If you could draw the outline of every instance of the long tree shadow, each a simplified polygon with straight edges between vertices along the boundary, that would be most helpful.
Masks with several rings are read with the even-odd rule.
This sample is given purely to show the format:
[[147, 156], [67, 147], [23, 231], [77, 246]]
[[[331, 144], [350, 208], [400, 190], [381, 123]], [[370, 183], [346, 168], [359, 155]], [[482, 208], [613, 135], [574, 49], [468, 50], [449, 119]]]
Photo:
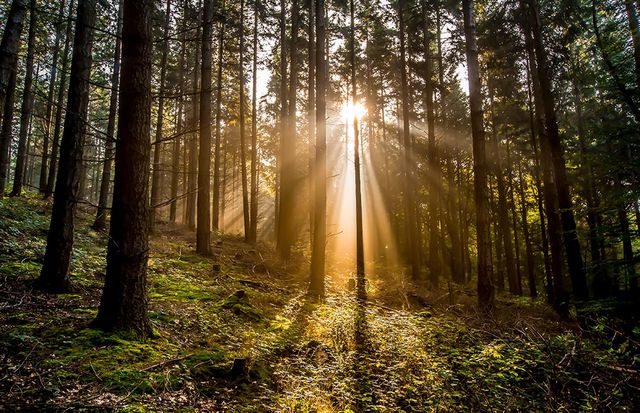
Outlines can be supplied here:
[[376, 396], [374, 392], [370, 375], [370, 367], [372, 352], [370, 336], [367, 318], [367, 307], [365, 299], [358, 299], [355, 304], [355, 346], [354, 369], [356, 401], [355, 406], [358, 412], [364, 412], [372, 410], [369, 407], [376, 404]]

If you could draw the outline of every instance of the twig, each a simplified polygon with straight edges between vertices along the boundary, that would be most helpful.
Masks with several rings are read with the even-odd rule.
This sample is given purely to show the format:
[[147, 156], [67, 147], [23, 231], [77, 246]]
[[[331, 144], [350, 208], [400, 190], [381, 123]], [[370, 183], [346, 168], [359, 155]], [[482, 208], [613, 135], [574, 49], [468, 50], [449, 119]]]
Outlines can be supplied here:
[[168, 360], [163, 361], [147, 367], [140, 370], [142, 372], [150, 371], [151, 370], [155, 368], [160, 367], [177, 362], [181, 361], [193, 356], [195, 354], [191, 353], [190, 354], [180, 357]]

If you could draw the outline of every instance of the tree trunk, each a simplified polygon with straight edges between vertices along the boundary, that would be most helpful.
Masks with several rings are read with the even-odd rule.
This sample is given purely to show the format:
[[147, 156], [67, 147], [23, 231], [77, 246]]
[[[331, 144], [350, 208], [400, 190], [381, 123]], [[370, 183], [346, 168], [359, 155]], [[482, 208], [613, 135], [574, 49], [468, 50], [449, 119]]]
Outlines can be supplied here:
[[432, 288], [437, 289], [442, 266], [439, 253], [441, 242], [437, 235], [438, 231], [438, 218], [439, 210], [438, 205], [441, 201], [441, 174], [435, 140], [435, 112], [433, 94], [434, 94], [433, 79], [433, 66], [431, 50], [431, 43], [429, 25], [429, 20], [426, 0], [422, 0], [423, 24], [423, 36], [425, 59], [425, 107], [427, 126], [428, 143], [427, 154], [428, 171], [431, 182], [429, 190], [428, 210], [429, 256], [428, 260], [429, 264], [429, 280]]
[[314, 206], [315, 176], [314, 172], [315, 130], [315, 79], [316, 59], [315, 28], [315, 0], [309, 0], [308, 9], [308, 100], [307, 104], [308, 122], [308, 180], [309, 216], [310, 243], [313, 243]]
[[254, 7], [253, 43], [252, 84], [252, 133], [251, 156], [251, 197], [250, 216], [249, 242], [253, 243], [257, 242], [258, 199], [258, 195], [257, 164], [258, 160], [257, 145], [257, 62], [258, 40], [258, 9]]
[[152, 16], [154, 9], [154, 0], [124, 1], [122, 48], [122, 77], [119, 101], [118, 138], [116, 146], [116, 160], [113, 203], [110, 234], [107, 255], [107, 269], [104, 288], [98, 314], [92, 325], [107, 331], [116, 330], [130, 331], [142, 338], [151, 336], [153, 332], [147, 312], [146, 280], [149, 243], [148, 238], [150, 224], [149, 215], [149, 175], [151, 106]]
[[522, 163], [519, 161], [518, 166], [519, 194], [521, 207], [521, 216], [523, 235], [525, 244], [526, 264], [526, 269], [528, 280], [529, 294], [531, 298], [535, 298], [538, 296], [535, 272], [535, 262], [528, 220], [528, 211], [525, 193], [525, 187], [522, 169]]
[[[222, 215], [223, 215], [225, 193], [223, 189], [221, 196], [220, 185], [221, 141], [222, 101], [222, 81], [224, 57], [224, 45], [225, 19], [223, 18], [221, 24], [219, 36], [218, 61], [216, 87], [216, 115], [215, 138], [214, 169], [213, 198], [213, 227], [214, 231], [218, 231], [223, 223]], [[222, 162], [225, 164], [225, 172], [226, 170], [226, 162]], [[224, 158], [226, 161], [226, 154], [224, 154]]]
[[553, 305], [557, 313], [563, 318], [568, 318], [569, 310], [569, 295], [563, 275], [562, 233], [560, 217], [558, 210], [557, 192], [552, 169], [551, 152], [549, 146], [548, 131], [544, 120], [546, 116], [543, 106], [543, 98], [537, 65], [534, 55], [533, 45], [530, 32], [526, 29], [525, 40], [527, 44], [529, 64], [531, 71], [534, 95], [536, 122], [536, 128], [540, 149], [540, 162], [543, 179], [544, 208], [546, 213], [551, 260], [550, 271], [553, 282]]
[[[184, 119], [185, 101], [184, 97], [185, 91], [185, 69], [184, 71], [186, 52], [186, 44], [184, 32], [180, 35], [180, 51], [178, 63], [178, 91], [179, 97], [177, 103], [177, 118], [176, 137], [173, 144], [171, 187], [170, 222], [176, 223], [177, 217], [177, 212], [178, 190], [180, 171], [180, 162], [181, 142], [183, 137], [185, 126]], [[183, 163], [187, 160], [183, 158]]]
[[[279, 224], [277, 248], [280, 258], [285, 261], [290, 258], [291, 249], [295, 240], [295, 213], [296, 157], [297, 101], [298, 63], [297, 49], [299, 22], [299, 7], [298, 0], [292, 0], [291, 35], [290, 43], [289, 80], [288, 98], [282, 103], [287, 106], [286, 110], [284, 135], [281, 140], [281, 150], [280, 195]], [[286, 87], [284, 90], [286, 95]]]
[[[186, 205], [186, 223], [190, 229], [196, 229], [196, 209], [198, 186], [198, 150], [197, 145], [198, 137], [195, 131], [189, 140], [188, 151], [189, 162], [188, 173], [188, 193]], [[192, 117], [192, 130], [196, 130], [199, 126], [199, 99], [199, 76], [200, 53], [201, 48], [196, 47], [195, 50], [193, 74]], [[201, 27], [199, 24], [196, 31], [196, 39], [201, 39]], [[197, 8], [201, 7], [202, 2], [200, 0]]]
[[10, 159], [9, 154], [11, 145], [13, 112], [16, 84], [17, 61], [20, 43], [22, 28], [26, 12], [26, 4], [25, 0], [13, 0], [8, 14], [0, 46], [0, 107], [3, 111], [2, 133], [0, 136], [0, 197], [4, 194]]
[[240, 21], [239, 71], [239, 116], [240, 138], [240, 159], [242, 198], [243, 229], [245, 242], [249, 242], [250, 223], [249, 198], [247, 182], [246, 145], [245, 118], [245, 98], [244, 59], [244, 7], [245, 1], [241, 0], [240, 7]]
[[121, 40], [122, 28], [122, 22], [123, 4], [124, 0], [119, 0], [118, 19], [117, 34], [114, 55], [113, 71], [111, 81], [111, 91], [108, 122], [105, 146], [105, 158], [102, 168], [102, 177], [101, 181], [97, 215], [92, 227], [95, 231], [100, 231], [106, 229], [106, 218], [109, 208], [109, 191], [111, 180], [111, 175], [113, 162], [115, 138], [115, 127], [118, 105], [118, 93], [120, 78]]
[[211, 127], [212, 47], [212, 39], [214, 8], [213, 0], [204, 0], [204, 7], [202, 13], [203, 24], [201, 49], [202, 53], [200, 103], [200, 137], [198, 169], [197, 215], [196, 251], [202, 255], [210, 255], [210, 230], [211, 226], [210, 211], [210, 185], [211, 151]]
[[487, 165], [485, 145], [485, 135], [483, 118], [482, 97], [478, 58], [478, 49], [476, 37], [476, 28], [474, 18], [473, 0], [463, 0], [464, 26], [466, 42], [466, 51], [469, 85], [469, 89], [473, 143], [474, 171], [474, 195], [476, 206], [476, 221], [478, 264], [478, 304], [483, 311], [490, 312], [494, 309], [494, 291], [490, 252], [487, 188]]
[[537, 69], [541, 91], [541, 95], [547, 132], [545, 137], [548, 142], [548, 148], [550, 152], [561, 219], [564, 243], [573, 290], [574, 297], [578, 301], [586, 301], [589, 296], [586, 280], [586, 276], [581, 253], [573, 210], [573, 205], [567, 173], [562, 144], [559, 133], [555, 110], [555, 106], [550, 76], [547, 64], [546, 50], [544, 49], [541, 30], [541, 23], [536, 0], [529, 0], [532, 14], [533, 41], [537, 63]]
[[51, 196], [53, 192], [55, 183], [58, 159], [59, 145], [60, 138], [62, 131], [62, 120], [64, 99], [67, 88], [67, 77], [70, 49], [73, 32], [73, 13], [75, 0], [70, 0], [65, 37], [65, 44], [63, 52], [61, 73], [56, 106], [57, 107], [54, 125], [54, 133], [53, 137], [51, 159], [49, 164], [48, 179], [44, 195], [46, 199]]
[[69, 89], [64, 129], [60, 149], [60, 167], [57, 174], [52, 213], [43, 265], [37, 285], [42, 290], [53, 292], [64, 292], [69, 290], [69, 272], [74, 236], [74, 221], [79, 192], [80, 179], [83, 172], [82, 164], [84, 140], [87, 118], [92, 60], [93, 30], [96, 18], [96, 0], [79, 0], [78, 6]]
[[14, 177], [13, 188], [10, 196], [20, 196], [22, 191], [26, 162], [28, 154], [27, 140], [33, 105], [32, 93], [32, 89], [34, 62], [36, 35], [37, 16], [36, 5], [36, 0], [30, 0], [30, 22], [26, 63], [26, 69], [22, 99], [19, 137], [18, 138], [18, 147]]
[[160, 204], [162, 195], [162, 189], [161, 153], [163, 145], [162, 140], [164, 109], [164, 99], [168, 49], [169, 45], [168, 34], [169, 36], [171, 5], [171, 0], [166, 0], [166, 6], [164, 27], [163, 34], [163, 41], [161, 45], [162, 52], [160, 64], [160, 82], [158, 90], [158, 106], [157, 119], [153, 152], [153, 158], [151, 198], [150, 220], [152, 229], [157, 219], [156, 206]]
[[413, 162], [413, 149], [411, 135], [407, 72], [407, 65], [405, 39], [405, 21], [404, 17], [405, 9], [405, 0], [399, 0], [398, 6], [400, 46], [402, 117], [403, 124], [402, 126], [404, 150], [404, 160], [402, 164], [403, 170], [404, 192], [405, 228], [407, 235], [408, 260], [411, 268], [411, 275], [413, 280], [416, 281], [420, 278], [420, 267], [418, 251], [418, 241], [417, 237], [415, 200], [413, 182], [413, 169], [411, 166]]
[[[43, 138], [42, 159], [40, 170], [39, 187], [40, 192], [43, 193], [46, 191], [48, 169], [47, 168], [48, 160], [49, 144], [51, 136], [51, 129], [53, 109], [53, 101], [57, 76], [57, 66], [59, 55], [60, 43], [62, 38], [63, 20], [60, 16], [60, 21], [56, 23], [56, 33], [51, 66], [49, 87], [47, 97], [45, 121], [45, 129]], [[60, 0], [59, 15], [63, 17], [64, 13], [66, 0]]]
[[14, 104], [15, 102], [16, 76], [17, 69], [14, 65], [14, 69], [10, 76], [4, 105], [1, 134], [0, 137], [0, 197], [4, 195], [6, 185], [6, 181], [9, 173], [11, 141], [12, 137]]
[[316, 298], [323, 298], [325, 294], [325, 261], [326, 239], [326, 187], [327, 183], [326, 154], [326, 107], [325, 98], [327, 83], [327, 67], [325, 57], [325, 11], [324, 0], [315, 0], [316, 48], [316, 91], [315, 95], [316, 117], [316, 137], [314, 170], [315, 174], [314, 213], [313, 236], [310, 279], [309, 295]]
[[[360, 129], [358, 116], [354, 113], [353, 119], [353, 123], [354, 143], [353, 141], [354, 159], [356, 225], [356, 285], [357, 297], [360, 301], [366, 299], [365, 278], [364, 244], [363, 233], [363, 219], [362, 202], [361, 179], [360, 152]], [[355, 13], [354, 0], [350, 0], [350, 45], [352, 104], [354, 108], [358, 101], [356, 70], [355, 19]]]

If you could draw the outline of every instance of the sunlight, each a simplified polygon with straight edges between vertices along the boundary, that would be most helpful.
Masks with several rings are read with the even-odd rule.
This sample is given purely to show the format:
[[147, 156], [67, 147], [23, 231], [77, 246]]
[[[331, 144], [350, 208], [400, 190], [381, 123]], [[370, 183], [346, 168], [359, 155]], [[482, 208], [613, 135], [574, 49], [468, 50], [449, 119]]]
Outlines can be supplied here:
[[351, 100], [343, 105], [342, 112], [342, 117], [347, 119], [350, 123], [355, 119], [361, 120], [367, 113], [367, 111], [363, 104], [359, 102], [353, 103]]

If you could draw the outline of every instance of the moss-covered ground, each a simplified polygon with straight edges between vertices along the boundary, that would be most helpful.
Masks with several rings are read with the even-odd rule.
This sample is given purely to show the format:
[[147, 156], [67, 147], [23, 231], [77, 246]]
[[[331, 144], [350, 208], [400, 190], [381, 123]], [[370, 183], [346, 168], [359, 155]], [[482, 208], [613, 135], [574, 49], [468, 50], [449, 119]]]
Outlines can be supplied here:
[[204, 258], [194, 254], [193, 233], [163, 224], [152, 237], [149, 270], [149, 306], [156, 337], [143, 342], [127, 336], [108, 334], [88, 327], [96, 312], [104, 279], [106, 235], [90, 230], [91, 214], [79, 211], [72, 269], [73, 293], [55, 296], [34, 292], [31, 286], [41, 267], [50, 206], [39, 199], [0, 199], [0, 410], [70, 410], [169, 411], [296, 412], [549, 411], [636, 411], [640, 410], [639, 330], [633, 317], [618, 318], [609, 302], [600, 302], [583, 310], [575, 323], [560, 323], [541, 301], [501, 298], [496, 318], [481, 317], [474, 312], [470, 295], [458, 289], [419, 299], [390, 284], [393, 276], [371, 280], [369, 302], [359, 306], [343, 283], [330, 278], [326, 302], [316, 304], [305, 300], [306, 262], [283, 269], [265, 246], [254, 247], [228, 236], [215, 240], [214, 257]]

